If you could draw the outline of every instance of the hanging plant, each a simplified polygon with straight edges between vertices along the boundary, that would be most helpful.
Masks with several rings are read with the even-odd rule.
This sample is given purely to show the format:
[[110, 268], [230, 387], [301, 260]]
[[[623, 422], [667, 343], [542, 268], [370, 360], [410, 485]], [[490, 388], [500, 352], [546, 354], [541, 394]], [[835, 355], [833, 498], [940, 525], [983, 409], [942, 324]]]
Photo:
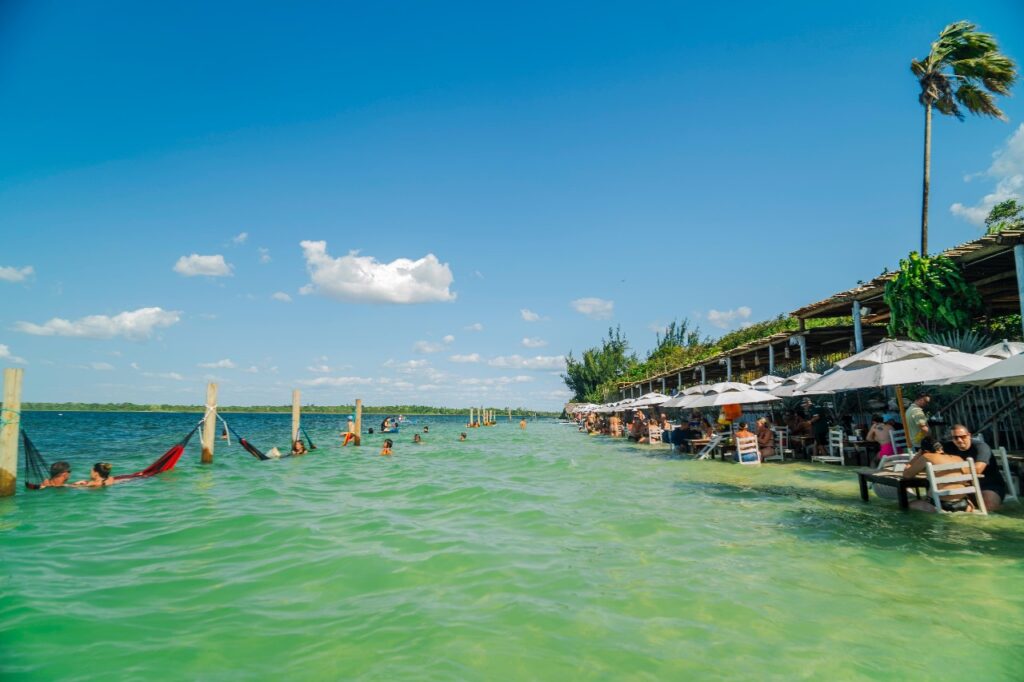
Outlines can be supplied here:
[[981, 297], [976, 288], [965, 280], [961, 268], [947, 256], [922, 257], [912, 251], [907, 258], [900, 261], [900, 268], [895, 278], [886, 283], [884, 299], [891, 312], [888, 333], [894, 337], [905, 337], [915, 340], [923, 340], [930, 334], [966, 330], [971, 327], [973, 317], [982, 307]]

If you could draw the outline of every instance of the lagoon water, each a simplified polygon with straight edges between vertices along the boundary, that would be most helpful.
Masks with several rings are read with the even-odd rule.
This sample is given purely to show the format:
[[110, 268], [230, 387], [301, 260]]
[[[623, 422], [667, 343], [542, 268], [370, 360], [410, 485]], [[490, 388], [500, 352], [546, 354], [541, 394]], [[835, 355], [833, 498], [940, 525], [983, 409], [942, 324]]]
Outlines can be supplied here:
[[[580, 434], [575, 428], [548, 421], [470, 430], [468, 442], [456, 442], [464, 419], [431, 417], [424, 445], [411, 445], [411, 427], [398, 434], [393, 458], [378, 456], [380, 436], [368, 436], [361, 449], [339, 448], [340, 417], [311, 415], [303, 422], [320, 448], [303, 458], [261, 462], [219, 440], [214, 465], [201, 467], [195, 439], [174, 472], [105, 489], [26, 492], [0, 502], [0, 679], [58, 680], [282, 678], [300, 680], [371, 679], [911, 679], [1021, 680], [1024, 674], [1024, 512], [1018, 507], [988, 518], [900, 513], [892, 502], [860, 503], [852, 470], [790, 463], [757, 468], [667, 458], [664, 450]], [[165, 450], [199, 418], [189, 414], [27, 413], [24, 425], [48, 460], [69, 459], [83, 478], [92, 462], [107, 458], [121, 474], [140, 468]], [[261, 448], [286, 447], [289, 415], [226, 415], [232, 424]]]

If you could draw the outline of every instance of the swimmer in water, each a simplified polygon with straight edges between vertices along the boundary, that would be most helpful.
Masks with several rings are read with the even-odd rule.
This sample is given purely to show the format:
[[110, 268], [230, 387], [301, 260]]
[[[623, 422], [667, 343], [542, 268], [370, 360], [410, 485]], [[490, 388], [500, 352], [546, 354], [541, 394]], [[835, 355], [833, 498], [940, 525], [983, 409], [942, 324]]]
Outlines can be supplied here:
[[467, 439], [467, 434], [464, 432], [463, 431], [460, 435], [459, 440], [462, 441], [466, 441]]
[[379, 455], [386, 456], [391, 456], [392, 454], [393, 441], [390, 439], [385, 439], [381, 450]]
[[71, 471], [71, 467], [69, 463], [65, 461], [56, 461], [50, 467], [50, 477], [40, 483], [40, 489], [51, 487], [65, 487], [70, 476]]
[[342, 434], [344, 438], [342, 446], [347, 446], [349, 443], [354, 441], [358, 445], [359, 441], [355, 432], [354, 420], [350, 417], [347, 420], [347, 430]]
[[527, 427], [527, 423], [525, 419], [526, 418], [522, 418], [519, 423], [520, 429], [525, 430]]
[[301, 439], [299, 439], [294, 441], [291, 451], [292, 456], [297, 456], [307, 454], [307, 451], [305, 445]]
[[416, 444], [420, 444], [422, 443], [422, 439], [420, 435], [421, 434], [414, 434], [413, 439], [413, 443]]
[[424, 426], [423, 431], [423, 433], [429, 433], [429, 426]]
[[112, 465], [107, 462], [96, 462], [90, 473], [90, 479], [76, 482], [73, 485], [77, 487], [102, 487], [112, 485], [117, 481], [111, 477]]

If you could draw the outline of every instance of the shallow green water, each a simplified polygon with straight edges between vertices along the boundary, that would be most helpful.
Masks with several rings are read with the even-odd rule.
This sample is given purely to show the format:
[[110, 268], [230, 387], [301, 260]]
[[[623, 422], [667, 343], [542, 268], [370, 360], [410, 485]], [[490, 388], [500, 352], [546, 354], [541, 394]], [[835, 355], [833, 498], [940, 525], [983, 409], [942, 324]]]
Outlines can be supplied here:
[[[313, 415], [306, 423], [320, 448], [302, 459], [260, 462], [219, 442], [215, 465], [201, 467], [195, 443], [171, 474], [101, 490], [28, 492], [0, 502], [0, 679], [461, 679], [789, 679], [1024, 680], [1024, 511], [987, 518], [901, 514], [891, 502], [860, 503], [852, 470], [795, 464], [752, 467], [651, 456], [657, 450], [577, 433], [573, 427], [537, 422], [523, 432], [511, 424], [470, 431], [470, 441], [458, 443], [459, 424], [432, 418], [425, 444], [413, 447], [411, 429], [398, 435], [394, 458], [379, 457], [373, 436], [361, 450], [337, 448], [338, 418]], [[156, 457], [197, 419], [192, 415], [28, 414], [25, 424], [48, 459], [71, 458], [79, 474], [101, 457], [125, 473]], [[288, 416], [240, 415], [229, 420], [260, 447], [287, 442]]]

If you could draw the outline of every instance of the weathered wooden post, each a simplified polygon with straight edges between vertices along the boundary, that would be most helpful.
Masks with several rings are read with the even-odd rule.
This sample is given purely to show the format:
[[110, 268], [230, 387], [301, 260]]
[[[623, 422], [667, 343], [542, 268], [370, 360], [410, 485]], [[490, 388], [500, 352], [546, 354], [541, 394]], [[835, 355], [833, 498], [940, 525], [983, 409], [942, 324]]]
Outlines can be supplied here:
[[216, 439], [217, 404], [217, 397], [218, 385], [215, 383], [208, 383], [205, 406], [206, 412], [204, 419], [203, 429], [202, 434], [201, 463], [206, 464], [212, 464], [214, 457], [214, 447]]
[[512, 412], [510, 406], [508, 409], [508, 421], [511, 422], [512, 420]]
[[0, 414], [0, 470], [0, 497], [13, 496], [16, 491], [18, 450], [20, 428], [21, 391], [23, 375], [23, 368], [5, 368], [3, 376], [3, 405]]
[[355, 437], [354, 446], [361, 446], [361, 435], [362, 431], [361, 427], [362, 417], [362, 399], [356, 399], [355, 404]]
[[299, 438], [299, 434], [301, 419], [301, 397], [299, 389], [295, 389], [292, 393], [292, 415], [291, 438], [290, 448]]
[[474, 408], [472, 407], [471, 406], [469, 413], [469, 417], [468, 424], [471, 426], [473, 423]]

